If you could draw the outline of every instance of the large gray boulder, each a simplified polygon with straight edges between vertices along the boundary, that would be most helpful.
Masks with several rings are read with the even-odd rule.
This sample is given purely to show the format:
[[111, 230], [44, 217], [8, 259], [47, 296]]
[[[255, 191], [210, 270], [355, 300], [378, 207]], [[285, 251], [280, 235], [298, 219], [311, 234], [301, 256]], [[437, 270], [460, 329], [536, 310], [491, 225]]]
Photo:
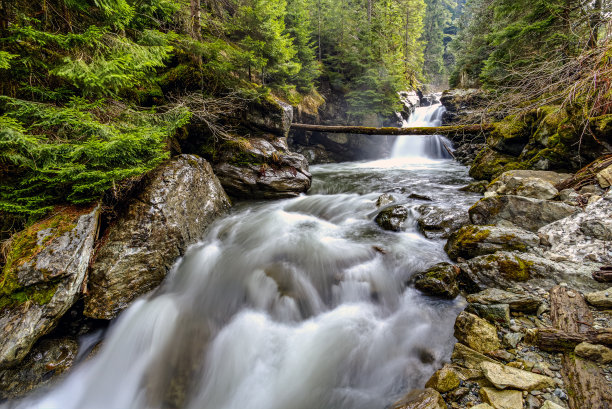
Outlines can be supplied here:
[[311, 182], [311, 176], [308, 170], [308, 162], [301, 154], [290, 152], [285, 138], [251, 138], [237, 142], [233, 149], [225, 150], [214, 169], [222, 185], [230, 196], [243, 199], [264, 199], [294, 197], [306, 192], [310, 188]]
[[405, 206], [401, 205], [394, 205], [387, 208], [383, 210], [376, 216], [375, 221], [380, 227], [386, 230], [398, 232], [401, 231], [404, 226], [404, 222], [408, 219], [408, 210]]
[[458, 279], [460, 284], [467, 292], [477, 292], [492, 287], [505, 289], [526, 281], [544, 288], [549, 288], [557, 284], [566, 283], [579, 291], [591, 291], [606, 288], [603, 284], [595, 282], [592, 278], [592, 273], [600, 268], [601, 264], [585, 262], [581, 263], [567, 262], [556, 262], [532, 253], [524, 253], [499, 251], [493, 254], [479, 256], [458, 265], [461, 270]]
[[26, 355], [38, 339], [53, 329], [61, 317], [74, 303], [80, 297], [91, 256], [99, 219], [99, 207], [90, 208], [67, 208], [37, 224], [14, 236], [0, 283], [0, 368], [6, 368], [18, 364]]
[[415, 281], [415, 287], [419, 290], [427, 294], [453, 299], [459, 294], [459, 288], [456, 279], [460, 269], [448, 263], [439, 263], [430, 268], [426, 271], [416, 276]]
[[605, 197], [596, 201], [585, 208], [583, 212], [577, 213], [543, 227], [538, 231], [547, 247], [543, 255], [556, 261], [569, 261], [580, 263], [586, 260], [606, 264], [612, 263], [612, 247], [610, 243], [612, 239], [612, 194], [608, 193]]
[[512, 170], [503, 173], [487, 187], [487, 192], [494, 192], [498, 194], [515, 195], [523, 196], [538, 199], [553, 199], [558, 193], [557, 189], [553, 186], [571, 177], [573, 175], [548, 171], [526, 170]]
[[125, 210], [114, 224], [109, 227], [91, 270], [88, 283], [89, 291], [85, 301], [85, 315], [93, 318], [112, 319], [136, 298], [156, 288], [164, 278], [178, 257], [182, 255], [188, 246], [200, 239], [213, 220], [229, 209], [230, 203], [211, 167], [205, 160], [193, 155], [181, 155], [164, 164], [149, 175], [141, 192], [130, 200]]
[[418, 228], [428, 239], [445, 239], [462, 227], [469, 223], [469, 217], [465, 209], [454, 208], [446, 209], [427, 205], [423, 205], [416, 209], [422, 214], [417, 220]]
[[287, 137], [293, 118], [293, 110], [292, 106], [270, 96], [266, 96], [257, 101], [250, 102], [245, 113], [244, 123], [263, 131], [272, 133], [281, 137]]
[[445, 250], [451, 259], [456, 260], [460, 257], [467, 259], [487, 254], [491, 254], [501, 250], [510, 251], [524, 251], [538, 246], [540, 242], [540, 238], [535, 234], [519, 228], [513, 227], [487, 226], [469, 225], [452, 234], [445, 246]]
[[580, 211], [579, 208], [559, 202], [535, 199], [512, 195], [505, 195], [503, 196], [495, 196], [482, 199], [469, 209], [470, 220], [473, 224], [482, 225], [513, 224], [518, 227], [534, 232], [548, 224], [564, 218]]

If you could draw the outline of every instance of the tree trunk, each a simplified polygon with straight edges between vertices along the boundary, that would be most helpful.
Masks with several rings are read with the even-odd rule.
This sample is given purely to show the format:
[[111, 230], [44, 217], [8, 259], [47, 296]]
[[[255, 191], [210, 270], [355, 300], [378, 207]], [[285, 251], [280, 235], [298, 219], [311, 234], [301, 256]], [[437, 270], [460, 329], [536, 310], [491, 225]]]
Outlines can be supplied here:
[[318, 61], [321, 62], [322, 60], [321, 39], [321, 12], [322, 14], [321, 5], [321, 0], [318, 0]]
[[590, 36], [588, 46], [592, 49], [597, 47], [598, 43], [598, 33], [601, 22], [602, 4], [602, 0], [595, 0], [593, 4], [593, 10], [591, 15], [589, 21]]
[[372, 1], [374, 0], [368, 0], [367, 3], [367, 12], [368, 24], [372, 23], [371, 22], [372, 14]]
[[202, 40], [201, 31], [201, 0], [190, 0], [190, 18], [191, 16], [190, 31], [191, 35], [194, 40], [200, 41]]
[[572, 352], [577, 344], [584, 342], [588, 342], [592, 344], [599, 344], [612, 346], [612, 329], [594, 330], [590, 330], [585, 333], [566, 332], [558, 329], [550, 328], [541, 328], [532, 330], [526, 340], [530, 343], [537, 346], [542, 350], [560, 352], [568, 351]]
[[415, 127], [407, 128], [385, 127], [381, 128], [356, 126], [329, 126], [294, 123], [290, 126], [294, 129], [299, 129], [309, 131], [332, 133], [361, 134], [368, 135], [449, 135], [472, 134], [476, 134], [489, 131], [494, 127], [490, 124], [474, 125], [444, 126], [438, 127]]
[[[612, 409], [612, 397], [611, 388], [600, 368], [594, 363], [575, 356], [572, 351], [565, 353], [562, 359], [562, 376], [568, 392], [570, 409]], [[554, 326], [561, 331], [581, 335], [587, 334], [591, 329], [593, 322], [593, 317], [583, 297], [580, 293], [558, 286], [550, 290], [551, 319]]]

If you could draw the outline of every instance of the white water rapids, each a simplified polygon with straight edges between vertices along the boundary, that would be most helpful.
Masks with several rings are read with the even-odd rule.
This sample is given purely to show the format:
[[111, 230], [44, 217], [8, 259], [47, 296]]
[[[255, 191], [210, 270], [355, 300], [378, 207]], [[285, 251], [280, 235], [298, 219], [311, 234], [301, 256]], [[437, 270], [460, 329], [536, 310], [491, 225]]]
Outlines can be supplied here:
[[[463, 301], [446, 301], [423, 296], [407, 284], [413, 275], [438, 262], [447, 260], [441, 241], [428, 240], [417, 230], [416, 219], [420, 206], [467, 208], [475, 199], [473, 195], [456, 190], [469, 181], [466, 169], [451, 160], [426, 158], [418, 137], [398, 138], [401, 152], [422, 152], [369, 163], [348, 163], [313, 166], [313, 187], [307, 196], [264, 203], [244, 203], [235, 207], [230, 215], [216, 222], [199, 245], [192, 246], [167, 277], [160, 290], [135, 302], [113, 323], [96, 358], [80, 363], [69, 376], [51, 389], [23, 401], [10, 403], [6, 407], [52, 409], [168, 409], [382, 409], [412, 388], [422, 387], [427, 378], [448, 358], [453, 344], [452, 327]], [[387, 191], [412, 211], [401, 233], [383, 231], [375, 223], [377, 198]], [[408, 198], [410, 193], [430, 196], [431, 202]], [[417, 116], [433, 108], [418, 108]]]

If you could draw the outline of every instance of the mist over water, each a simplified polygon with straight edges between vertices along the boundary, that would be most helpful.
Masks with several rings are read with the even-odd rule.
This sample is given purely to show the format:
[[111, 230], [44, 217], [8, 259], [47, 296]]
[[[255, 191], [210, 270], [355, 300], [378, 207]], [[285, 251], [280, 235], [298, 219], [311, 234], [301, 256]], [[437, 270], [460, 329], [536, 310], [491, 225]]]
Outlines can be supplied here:
[[[67, 378], [52, 389], [23, 402], [4, 407], [59, 409], [114, 409], [163, 408], [212, 409], [382, 409], [414, 387], [422, 387], [426, 380], [449, 356], [453, 345], [452, 326], [463, 300], [447, 301], [423, 296], [407, 285], [413, 275], [436, 263], [448, 260], [441, 241], [427, 240], [417, 229], [418, 208], [424, 205], [468, 208], [475, 196], [456, 190], [469, 181], [466, 168], [450, 160], [426, 158], [421, 155], [370, 162], [312, 166], [313, 187], [307, 196], [282, 201], [242, 203], [211, 227], [206, 237], [179, 260], [159, 290], [133, 304], [113, 323], [97, 356], [77, 367]], [[400, 233], [383, 231], [373, 221], [379, 210], [375, 200], [386, 191], [410, 209], [410, 216]], [[432, 197], [431, 203], [407, 198], [411, 192]]]

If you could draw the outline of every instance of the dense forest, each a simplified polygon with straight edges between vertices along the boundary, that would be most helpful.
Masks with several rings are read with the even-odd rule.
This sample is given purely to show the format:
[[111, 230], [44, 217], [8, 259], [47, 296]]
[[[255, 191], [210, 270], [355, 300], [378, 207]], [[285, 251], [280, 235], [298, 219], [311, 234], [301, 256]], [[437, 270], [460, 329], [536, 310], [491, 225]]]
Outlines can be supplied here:
[[[0, 5], [0, 123], [0, 211], [21, 221], [42, 215], [58, 202], [84, 203], [100, 197], [106, 191], [119, 189], [122, 182], [148, 171], [168, 157], [173, 137], [191, 121], [202, 120], [213, 135], [224, 137], [222, 118], [245, 102], [271, 94], [294, 105], [316, 101], [322, 88], [344, 95], [348, 103], [347, 114], [355, 124], [368, 113], [391, 116], [398, 107], [397, 91], [421, 88], [440, 89], [450, 83], [454, 86], [482, 86], [504, 96], [498, 100], [512, 101], [513, 108], [542, 99], [586, 98], [593, 116], [609, 113], [610, 74], [609, 3], [603, 0], [589, 2], [575, 1], [435, 0], [254, 0], [192, 1], [148, 0], [47, 0], [39, 2], [1, 0]], [[515, 102], [508, 94], [520, 97]]]

